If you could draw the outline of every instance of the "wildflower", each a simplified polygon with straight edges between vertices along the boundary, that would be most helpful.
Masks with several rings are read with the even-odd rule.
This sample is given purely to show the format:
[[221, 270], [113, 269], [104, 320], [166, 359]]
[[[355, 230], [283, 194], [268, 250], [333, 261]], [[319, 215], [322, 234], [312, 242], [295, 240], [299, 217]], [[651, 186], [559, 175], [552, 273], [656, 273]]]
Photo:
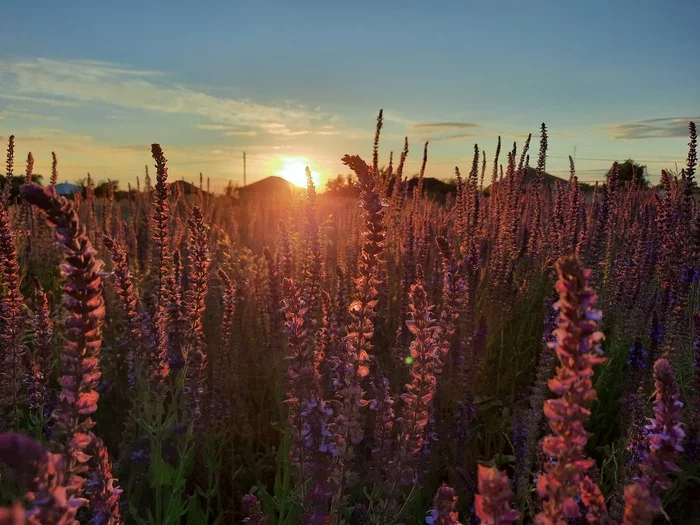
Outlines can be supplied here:
[[394, 399], [391, 394], [389, 381], [382, 373], [376, 361], [373, 365], [373, 373], [371, 378], [374, 394], [369, 404], [369, 408], [375, 413], [375, 422], [373, 434], [374, 440], [373, 457], [378, 467], [379, 472], [384, 475], [391, 475], [395, 470], [394, 446], [393, 429], [395, 420]]
[[202, 318], [206, 305], [210, 260], [207, 231], [201, 209], [197, 206], [193, 206], [192, 216], [188, 221], [190, 232], [190, 240], [188, 246], [189, 271], [188, 276], [188, 288], [185, 293], [184, 304], [184, 312], [189, 323], [188, 332], [188, 338], [185, 343], [182, 357], [187, 364], [186, 387], [192, 395], [191, 400], [194, 420], [200, 416], [200, 399], [204, 390], [204, 376], [207, 365], [207, 352], [202, 323]]
[[675, 471], [679, 468], [674, 464], [674, 460], [683, 449], [681, 444], [685, 435], [681, 427], [681, 409], [683, 404], [679, 399], [679, 391], [669, 362], [665, 359], [658, 359], [654, 366], [655, 389], [654, 418], [647, 427], [650, 451], [641, 470], [649, 481], [652, 491], [661, 491], [670, 489], [671, 483], [667, 476], [667, 471]]
[[443, 483], [438, 489], [433, 501], [433, 507], [426, 518], [425, 522], [429, 525], [461, 525], [458, 519], [458, 513], [456, 510], [458, 499], [454, 489]]
[[245, 516], [242, 522], [247, 525], [266, 525], [268, 518], [263, 512], [259, 501], [257, 497], [251, 494], [246, 494], [242, 499], [243, 512]]
[[518, 512], [510, 508], [510, 503], [512, 496], [512, 492], [509, 486], [509, 480], [506, 474], [493, 467], [487, 467], [480, 464], [478, 468], [478, 493], [475, 497], [474, 506], [478, 517], [483, 525], [508, 525], [517, 520], [520, 516]]
[[240, 381], [238, 373], [239, 366], [231, 355], [231, 348], [234, 312], [236, 307], [235, 300], [236, 289], [228, 274], [220, 267], [216, 272], [222, 284], [222, 304], [223, 316], [221, 322], [220, 356], [218, 365], [212, 369], [212, 389], [209, 395], [209, 413], [220, 423], [229, 418], [231, 411], [231, 405], [226, 396], [227, 375], [231, 391], [238, 392]]
[[635, 483], [625, 487], [624, 492], [625, 503], [624, 518], [623, 525], [650, 525], [653, 521], [656, 509], [652, 496], [647, 485], [643, 483]]
[[293, 441], [290, 453], [292, 463], [297, 466], [296, 476], [300, 484], [310, 483], [304, 494], [304, 514], [302, 518], [305, 524], [310, 525], [328, 517], [328, 508], [334, 488], [331, 476], [334, 467], [332, 459], [338, 456], [335, 433], [335, 427], [331, 422], [332, 410], [320, 396], [320, 376], [314, 354], [307, 335], [308, 311], [302, 292], [290, 278], [283, 281], [283, 309], [289, 352], [285, 359], [289, 362], [287, 376], [289, 380], [289, 388], [286, 401], [288, 408], [288, 418], [292, 431]]
[[217, 274], [222, 283], [223, 287], [222, 303], [223, 311], [221, 342], [221, 346], [223, 351], [227, 350], [231, 342], [231, 335], [233, 322], [233, 318], [235, 311], [235, 296], [236, 290], [235, 286], [226, 272], [222, 269], [218, 269]]
[[18, 420], [19, 414], [19, 402], [21, 391], [21, 381], [26, 371], [26, 348], [21, 341], [24, 324], [23, 307], [23, 299], [20, 289], [20, 268], [14, 235], [7, 210], [4, 204], [0, 201], [0, 272], [5, 288], [5, 292], [0, 300], [0, 416], [2, 420], [0, 427]]
[[26, 164], [25, 177], [25, 183], [31, 183], [33, 174], [34, 164], [34, 160], [33, 156], [30, 151], [27, 156]]
[[53, 394], [48, 392], [48, 384], [52, 366], [53, 352], [52, 344], [54, 324], [51, 318], [46, 295], [38, 279], [34, 276], [34, 317], [31, 322], [34, 334], [35, 347], [32, 359], [30, 386], [28, 396], [29, 407], [33, 410], [44, 410], [48, 407], [53, 405]]
[[[669, 362], [665, 359], [658, 359], [654, 365], [655, 392], [654, 417], [646, 428], [649, 449], [641, 466], [643, 477], [634, 479], [632, 485], [625, 488], [625, 523], [651, 523], [653, 516], [661, 507], [661, 495], [671, 487], [672, 483], [668, 476], [669, 472], [675, 472], [680, 470], [674, 461], [683, 450], [682, 443], [685, 434], [681, 427], [681, 409], [683, 404], [679, 399], [679, 391]], [[628, 517], [637, 517], [639, 521], [627, 521]]]
[[112, 477], [112, 466], [107, 449], [102, 440], [90, 432], [91, 441], [86, 451], [90, 456], [88, 463], [90, 471], [86, 485], [85, 493], [88, 500], [91, 513], [90, 525], [119, 525], [121, 521], [119, 506], [119, 501], [122, 490], [115, 484], [117, 480]]
[[50, 185], [52, 186], [56, 186], [58, 178], [57, 159], [55, 152], [52, 152], [52, 166], [50, 180]]
[[312, 339], [316, 338], [316, 330], [320, 321], [321, 301], [321, 294], [322, 260], [319, 232], [316, 189], [309, 168], [306, 166], [307, 192], [307, 199], [305, 209], [305, 237], [306, 247], [305, 252], [303, 288], [309, 310], [309, 334]]
[[268, 281], [268, 289], [269, 299], [268, 312], [271, 322], [271, 333], [279, 333], [281, 324], [279, 310], [282, 298], [281, 287], [281, 281], [277, 262], [268, 248], [264, 246], [263, 253], [266, 261], [266, 265]]
[[459, 319], [460, 314], [458, 309], [459, 301], [458, 293], [463, 286], [454, 259], [454, 254], [452, 249], [448, 242], [443, 236], [437, 237], [437, 244], [442, 260], [443, 282], [443, 305], [440, 314], [440, 324], [442, 337], [441, 344], [441, 352], [444, 356], [449, 352], [451, 345], [451, 341], [456, 329], [456, 324]]
[[[584, 456], [584, 449], [588, 436], [582, 424], [591, 412], [584, 405], [597, 397], [592, 387], [593, 366], [605, 362], [599, 345], [605, 336], [596, 330], [601, 317], [600, 311], [595, 309], [596, 295], [588, 285], [591, 272], [583, 269], [577, 259], [570, 257], [561, 260], [557, 266], [559, 277], [556, 288], [560, 295], [560, 300], [555, 307], [559, 309], [559, 327], [554, 332], [557, 341], [549, 344], [555, 350], [560, 363], [554, 378], [549, 381], [549, 387], [558, 397], [544, 402], [544, 413], [554, 434], [544, 438], [543, 451], [555, 461], [545, 464], [545, 472], [540, 475], [537, 482], [537, 492], [542, 499], [543, 511], [536, 517], [539, 524], [557, 523], [564, 518], [575, 518], [580, 514], [574, 498], [581, 495], [583, 490], [588, 496], [594, 493], [593, 483], [585, 474], [595, 463]], [[604, 502], [593, 500], [589, 510], [589, 519], [599, 519], [605, 511]]]
[[[145, 329], [150, 336], [152, 358], [159, 360], [164, 358], [169, 347], [168, 313], [166, 309], [166, 301], [169, 291], [174, 292], [168, 286], [172, 256], [170, 250], [170, 211], [168, 177], [167, 161], [159, 144], [152, 144], [151, 151], [156, 164], [156, 185], [153, 191], [154, 197], [154, 203], [150, 217], [150, 235], [152, 240], [149, 244], [151, 251], [151, 273], [155, 281], [155, 292], [152, 302], [150, 316], [150, 326]], [[153, 372], [159, 382], [167, 376], [165, 364], [154, 363]], [[150, 189], [150, 179], [147, 172], [146, 185]], [[176, 340], [173, 344], [180, 343]]]
[[351, 469], [352, 446], [360, 442], [364, 434], [359, 422], [359, 409], [367, 405], [361, 383], [369, 374], [369, 354], [372, 350], [375, 327], [376, 310], [379, 299], [378, 287], [384, 285], [379, 277], [386, 234], [384, 219], [384, 206], [376, 187], [375, 174], [359, 156], [350, 156], [346, 155], [342, 161], [353, 170], [358, 178], [360, 190], [360, 205], [363, 210], [364, 228], [362, 234], [364, 241], [358, 259], [358, 274], [355, 280], [355, 292], [354, 299], [348, 308], [350, 316], [345, 343], [347, 360], [345, 370], [344, 386], [337, 395], [342, 399], [337, 411], [337, 423], [341, 431], [338, 442], [340, 458], [339, 465], [339, 492], [334, 504], [343, 505], [346, 487], [352, 483]]
[[167, 161], [159, 144], [152, 144], [152, 155], [156, 163], [156, 172], [155, 201], [151, 217], [152, 239], [152, 272], [155, 277], [157, 290], [156, 299], [156, 305], [161, 304], [167, 291], [167, 276], [171, 259], [170, 246], [170, 207], [168, 198], [169, 194], [169, 187], [167, 183], [168, 176]]
[[87, 500], [71, 496], [66, 482], [64, 462], [62, 455], [47, 453], [40, 444], [27, 436], [15, 434], [0, 434], [0, 461], [12, 469], [27, 490], [25, 496], [31, 507], [25, 512], [19, 504], [9, 509], [0, 509], [0, 523], [6, 524], [49, 525], [79, 525], [76, 516], [79, 508], [86, 504]]
[[127, 261], [127, 256], [119, 243], [106, 233], [103, 237], [103, 245], [107, 249], [112, 263], [117, 295], [120, 301], [126, 322], [126, 329], [123, 337], [125, 345], [129, 350], [127, 357], [129, 382], [131, 386], [135, 387], [135, 367], [136, 361], [145, 359], [152, 376], [162, 376], [164, 366], [167, 370], [167, 363], [161, 361], [152, 354], [147, 356], [139, 355], [138, 351], [146, 347], [146, 342], [141, 329], [141, 319], [137, 310], [139, 299], [138, 293], [134, 290], [133, 279]]
[[8, 143], [6, 161], [5, 177], [3, 182], [2, 198], [2, 202], [5, 206], [8, 204], [12, 187], [14, 171], [13, 172], [14, 164], [14, 155], [15, 139], [14, 135], [10, 135], [8, 139]]
[[55, 188], [51, 186], [44, 188], [35, 184], [23, 185], [21, 191], [24, 200], [45, 211], [48, 223], [54, 228], [58, 242], [64, 248], [65, 256], [62, 272], [65, 280], [63, 289], [65, 307], [69, 314], [65, 322], [66, 331], [64, 348], [61, 357], [63, 376], [58, 380], [61, 387], [58, 405], [53, 414], [57, 436], [55, 446], [63, 452], [69, 490], [71, 494], [81, 494], [84, 482], [84, 475], [88, 468], [86, 464], [88, 457], [84, 450], [90, 443], [91, 439], [88, 433], [95, 424], [90, 417], [97, 409], [98, 394], [97, 390], [101, 374], [99, 367], [99, 356], [102, 339], [101, 329], [105, 313], [101, 272], [103, 262], [95, 257], [95, 251], [71, 203], [55, 193]]
[[[422, 267], [417, 266], [418, 281], [410, 288], [409, 319], [405, 324], [414, 337], [410, 347], [410, 355], [412, 359], [411, 382], [406, 385], [406, 392], [400, 396], [405, 405], [400, 421], [402, 429], [399, 439], [400, 454], [406, 468], [413, 462], [412, 457], [419, 453], [423, 446], [426, 428], [432, 412], [433, 400], [436, 390], [438, 374], [442, 366], [439, 349], [439, 330], [433, 312], [434, 306], [428, 304], [428, 298], [424, 288]], [[402, 484], [410, 483], [413, 479], [404, 477]], [[417, 472], [413, 471], [412, 476], [416, 476]]]

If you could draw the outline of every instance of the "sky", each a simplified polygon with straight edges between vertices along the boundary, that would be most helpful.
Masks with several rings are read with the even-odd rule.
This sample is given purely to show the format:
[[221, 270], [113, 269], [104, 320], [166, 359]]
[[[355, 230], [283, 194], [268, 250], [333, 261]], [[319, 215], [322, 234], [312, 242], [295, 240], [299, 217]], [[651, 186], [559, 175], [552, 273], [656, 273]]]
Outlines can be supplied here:
[[118, 180], [122, 188], [143, 176], [145, 164], [151, 166], [150, 143], [162, 144], [174, 179], [197, 180], [201, 171], [219, 191], [230, 181], [242, 182], [242, 153], [246, 151], [248, 183], [307, 162], [323, 179], [347, 172], [339, 160], [346, 152], [370, 159], [376, 116], [381, 107], [386, 118], [379, 150], [385, 164], [391, 151], [398, 155], [407, 136], [410, 148], [408, 173], [418, 172], [424, 141], [430, 141], [427, 176], [450, 178], [456, 166], [468, 173], [475, 143], [492, 159], [499, 134], [506, 148], [532, 134], [535, 141], [542, 121], [548, 125], [550, 152], [546, 171], [564, 177], [568, 172], [568, 155], [574, 156], [581, 181], [601, 180], [612, 162], [630, 157], [648, 166], [654, 181], [662, 168], [681, 167], [687, 153], [687, 123], [700, 118], [700, 71], [698, 59], [700, 2], [688, 1], [448, 1], [276, 1], [270, 0], [189, 2], [173, 1], [61, 2], [37, 0], [32, 2], [3, 2], [0, 8], [0, 141], [15, 133], [18, 164], [32, 150], [37, 173], [49, 174], [52, 150], [59, 156], [59, 180], [75, 181], [90, 172], [95, 180]]

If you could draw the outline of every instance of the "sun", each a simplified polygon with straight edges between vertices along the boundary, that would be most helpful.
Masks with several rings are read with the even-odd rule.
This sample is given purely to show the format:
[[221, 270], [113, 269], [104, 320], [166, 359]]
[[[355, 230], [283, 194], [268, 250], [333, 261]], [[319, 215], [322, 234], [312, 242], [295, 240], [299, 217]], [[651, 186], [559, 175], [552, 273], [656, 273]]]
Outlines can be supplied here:
[[301, 157], [282, 157], [279, 163], [281, 167], [277, 170], [276, 174], [293, 184], [302, 187], [306, 187], [307, 183], [306, 178], [306, 167], [309, 166], [314, 184], [318, 187], [321, 181], [319, 173], [313, 170], [308, 159]]

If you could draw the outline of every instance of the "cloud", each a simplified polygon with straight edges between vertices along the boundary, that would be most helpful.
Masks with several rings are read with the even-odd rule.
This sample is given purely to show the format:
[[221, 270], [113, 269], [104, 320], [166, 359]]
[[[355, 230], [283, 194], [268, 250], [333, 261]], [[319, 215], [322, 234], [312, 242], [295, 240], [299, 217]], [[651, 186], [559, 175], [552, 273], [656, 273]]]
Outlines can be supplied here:
[[78, 148], [85, 146], [94, 142], [94, 138], [92, 135], [71, 133], [64, 130], [52, 128], [30, 128], [24, 132], [18, 139], [18, 144], [33, 144], [37, 145], [42, 144], [49, 146], [56, 144], [61, 148], [72, 149]]
[[333, 125], [324, 125], [320, 127], [320, 129], [315, 133], [318, 135], [325, 136], [329, 136], [336, 135], [339, 133], [338, 132]]
[[59, 116], [52, 116], [26, 112], [22, 111], [6, 111], [4, 112], [0, 112], [0, 117], [12, 117], [24, 119], [29, 120], [59, 120]]
[[624, 140], [631, 139], [664, 138], [677, 137], [684, 137], [688, 135], [688, 125], [689, 121], [699, 121], [700, 117], [668, 117], [651, 119], [625, 124], [614, 124], [608, 127], [614, 139], [620, 139]]
[[230, 130], [225, 132], [224, 131], [224, 136], [255, 136], [257, 135], [257, 131], [253, 130]]
[[414, 123], [409, 126], [414, 129], [429, 129], [438, 131], [442, 131], [473, 128], [479, 127], [479, 124], [466, 122], [434, 122], [432, 123]]
[[[75, 107], [80, 105], [76, 102], [39, 97], [28, 96], [6, 93], [0, 92], [0, 99], [13, 100], [11, 101], [29, 102], [35, 104], [41, 104], [60, 107]], [[0, 62], [0, 79], [2, 78], [3, 72], [2, 65]], [[0, 81], [0, 87], [2, 85], [1, 79]]]
[[264, 123], [259, 126], [270, 135], [291, 136], [305, 135], [309, 133], [308, 130], [294, 130], [290, 129], [287, 125], [281, 122], [271, 122], [267, 123]]
[[209, 131], [224, 131], [232, 129], [231, 127], [222, 125], [220, 124], [197, 124], [196, 126], [195, 124], [195, 129]]
[[464, 139], [475, 136], [474, 134], [470, 133], [457, 133], [455, 134], [444, 135], [429, 137], [423, 140], [431, 142], [446, 142], [463, 140]]
[[247, 128], [242, 128], [234, 126], [227, 126], [219, 124], [198, 124], [194, 126], [196, 130], [197, 129], [205, 131], [218, 131], [223, 132], [223, 136], [255, 136], [259, 133], [255, 129]]
[[261, 128], [269, 127], [272, 133], [289, 136], [304, 134], [309, 130], [326, 123], [330, 117], [324, 113], [289, 104], [271, 105], [256, 103], [247, 99], [215, 96], [170, 82], [167, 75], [156, 71], [131, 70], [104, 62], [88, 61], [62, 61], [37, 59], [33, 60], [0, 60], [0, 97], [15, 100], [38, 101], [52, 105], [101, 104], [129, 109], [147, 110], [153, 112], [188, 115], [204, 119], [209, 125], [238, 126]]

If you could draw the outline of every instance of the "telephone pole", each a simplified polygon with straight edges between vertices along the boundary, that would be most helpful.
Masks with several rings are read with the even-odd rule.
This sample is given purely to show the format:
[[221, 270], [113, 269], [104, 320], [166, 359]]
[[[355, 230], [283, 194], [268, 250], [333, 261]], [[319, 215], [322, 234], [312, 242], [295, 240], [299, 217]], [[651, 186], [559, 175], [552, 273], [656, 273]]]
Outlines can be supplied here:
[[246, 184], [246, 153], [244, 150], [243, 155], [243, 185], [245, 188]]

